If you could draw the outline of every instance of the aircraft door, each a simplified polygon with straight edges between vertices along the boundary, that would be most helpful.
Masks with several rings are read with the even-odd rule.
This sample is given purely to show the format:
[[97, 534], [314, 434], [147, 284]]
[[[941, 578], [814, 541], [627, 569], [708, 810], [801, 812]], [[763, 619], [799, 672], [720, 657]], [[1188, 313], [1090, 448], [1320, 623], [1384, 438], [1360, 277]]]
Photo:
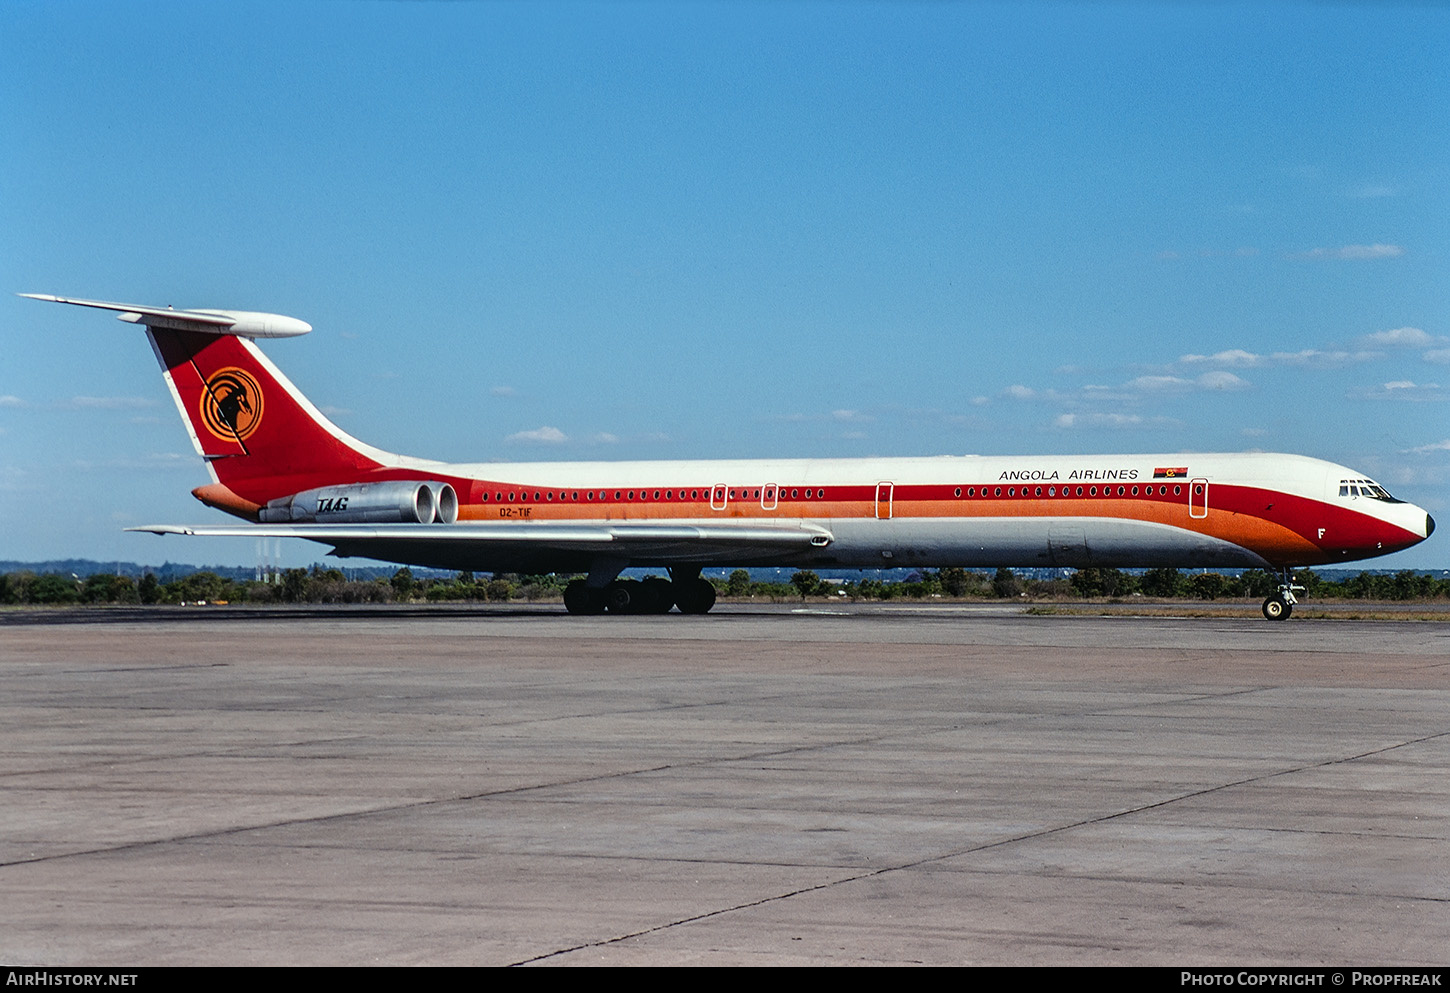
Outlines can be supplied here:
[[769, 483], [762, 489], [761, 505], [762, 509], [768, 511], [776, 509], [778, 488], [774, 483]]
[[880, 481], [876, 487], [875, 516], [879, 519], [891, 519], [893, 515], [893, 502], [894, 484], [890, 481]]
[[1189, 507], [1190, 517], [1196, 519], [1205, 519], [1208, 514], [1208, 491], [1209, 483], [1206, 478], [1195, 478], [1190, 481], [1189, 492]]
[[727, 502], [727, 488], [725, 484], [716, 484], [711, 491], [711, 509], [717, 511], [722, 511], [726, 508]]

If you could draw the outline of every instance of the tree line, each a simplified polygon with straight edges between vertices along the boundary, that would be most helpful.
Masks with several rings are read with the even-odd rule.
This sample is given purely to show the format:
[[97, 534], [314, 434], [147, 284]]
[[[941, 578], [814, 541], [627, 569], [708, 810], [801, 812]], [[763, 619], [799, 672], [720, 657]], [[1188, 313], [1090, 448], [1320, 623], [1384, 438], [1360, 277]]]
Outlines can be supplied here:
[[[203, 570], [164, 583], [150, 572], [138, 578], [101, 572], [87, 576], [19, 571], [0, 574], [0, 604], [31, 605], [249, 603], [380, 603], [557, 601], [573, 576], [459, 573], [448, 578], [418, 578], [406, 567], [374, 580], [348, 580], [340, 570], [318, 567], [285, 570], [269, 581], [234, 579]], [[1133, 572], [1115, 569], [1083, 569], [1055, 579], [1030, 578], [1003, 567], [990, 572], [947, 568], [914, 572], [899, 581], [868, 578], [832, 582], [809, 570], [798, 571], [786, 582], [757, 580], [741, 568], [722, 578], [710, 578], [721, 598], [782, 600], [826, 597], [855, 600], [996, 599], [1122, 599], [1136, 596], [1204, 600], [1268, 597], [1277, 588], [1277, 576], [1262, 570], [1246, 570], [1237, 575], [1164, 568]], [[1407, 569], [1393, 574], [1364, 572], [1341, 580], [1328, 580], [1306, 569], [1296, 574], [1307, 595], [1315, 599], [1424, 600], [1450, 597], [1450, 581]]]

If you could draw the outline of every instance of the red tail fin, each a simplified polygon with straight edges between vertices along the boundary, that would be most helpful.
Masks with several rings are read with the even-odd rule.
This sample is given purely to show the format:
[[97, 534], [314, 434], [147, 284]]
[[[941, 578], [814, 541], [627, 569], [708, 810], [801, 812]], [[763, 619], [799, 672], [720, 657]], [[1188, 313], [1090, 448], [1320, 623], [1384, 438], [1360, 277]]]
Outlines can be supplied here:
[[318, 487], [353, 484], [382, 469], [384, 478], [409, 478], [434, 466], [424, 460], [402, 458], [360, 443], [324, 417], [258, 349], [251, 338], [293, 337], [311, 331], [311, 325], [294, 318], [262, 312], [202, 309], [185, 310], [37, 294], [20, 294], [34, 299], [119, 312], [119, 320], [144, 325], [198, 453], [207, 459], [215, 483], [192, 492], [205, 503], [250, 518], [268, 501]]
[[147, 329], [179, 409], [199, 453], [208, 460], [216, 479], [245, 500], [260, 503], [317, 486], [351, 482], [398, 460], [347, 435], [320, 413], [263, 354], [252, 341], [236, 335], [153, 327]]

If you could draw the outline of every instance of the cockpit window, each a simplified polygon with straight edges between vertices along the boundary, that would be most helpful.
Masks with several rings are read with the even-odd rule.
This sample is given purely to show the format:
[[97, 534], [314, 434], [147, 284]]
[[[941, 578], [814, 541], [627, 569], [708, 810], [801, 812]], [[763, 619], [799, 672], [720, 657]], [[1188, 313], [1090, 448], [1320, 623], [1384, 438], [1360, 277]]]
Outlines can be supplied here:
[[1365, 497], [1391, 503], [1399, 503], [1404, 502], [1395, 498], [1386, 490], [1374, 481], [1360, 478], [1340, 480], [1339, 495], [1343, 497]]

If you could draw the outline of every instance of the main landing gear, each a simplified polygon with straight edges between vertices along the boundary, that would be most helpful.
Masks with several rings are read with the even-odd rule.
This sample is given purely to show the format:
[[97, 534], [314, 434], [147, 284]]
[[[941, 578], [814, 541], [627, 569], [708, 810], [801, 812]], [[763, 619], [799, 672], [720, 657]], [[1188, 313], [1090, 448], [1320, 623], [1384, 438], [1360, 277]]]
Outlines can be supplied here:
[[673, 581], [655, 577], [642, 580], [614, 579], [601, 587], [590, 587], [587, 580], [576, 580], [568, 584], [564, 593], [564, 603], [569, 613], [587, 615], [610, 614], [666, 614], [676, 605], [683, 614], [705, 614], [714, 606], [716, 595], [713, 585], [699, 577], [697, 569], [695, 575], [677, 575]]
[[1281, 572], [1281, 581], [1274, 594], [1265, 599], [1262, 606], [1263, 616], [1269, 620], [1283, 620], [1291, 616], [1293, 606], [1299, 602], [1295, 594], [1305, 592], [1305, 587], [1293, 583], [1293, 573], [1286, 569]]

